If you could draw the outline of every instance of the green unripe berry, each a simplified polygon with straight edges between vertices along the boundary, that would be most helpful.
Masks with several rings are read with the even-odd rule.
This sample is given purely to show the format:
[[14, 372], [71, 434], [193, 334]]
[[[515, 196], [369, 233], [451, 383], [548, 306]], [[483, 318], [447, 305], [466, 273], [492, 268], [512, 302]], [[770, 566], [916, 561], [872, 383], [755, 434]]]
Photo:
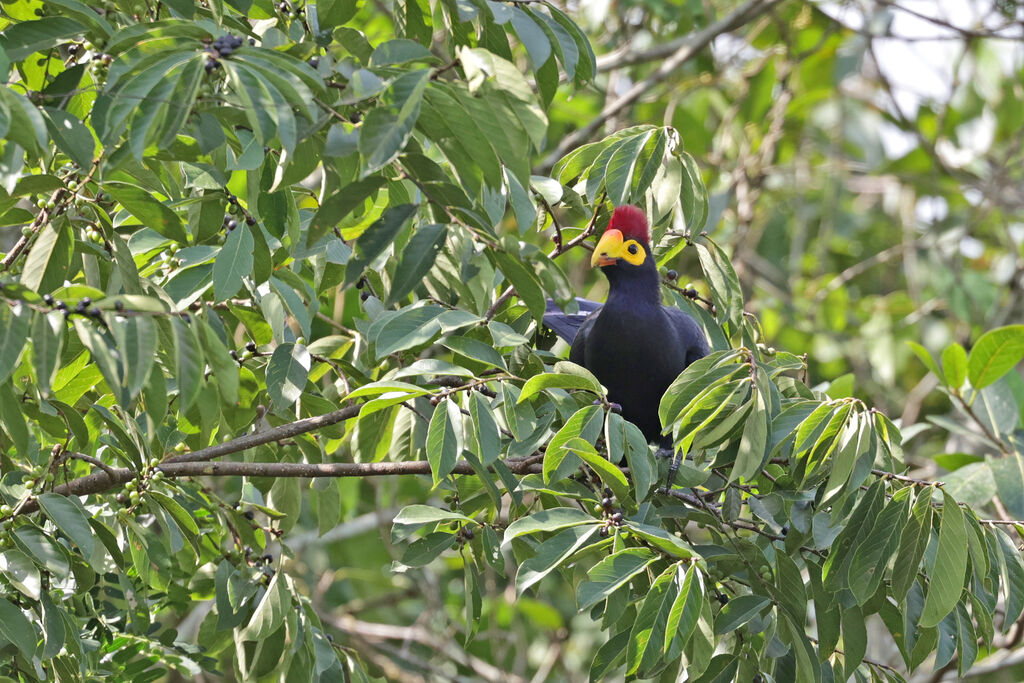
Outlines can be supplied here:
[[160, 459], [155, 457], [154, 457], [149, 460], [149, 463], [148, 463], [150, 467], [155, 467], [159, 465], [160, 463]]
[[27, 226], [23, 226], [21, 230], [21, 234], [25, 237], [27, 237], [31, 236], [33, 231], [31, 227], [26, 225]]
[[10, 505], [4, 504], [0, 506], [0, 515], [5, 516], [9, 516], [13, 513], [13, 509]]
[[78, 185], [77, 181], [72, 180], [67, 183], [67, 189], [72, 192], [76, 191], [78, 189]]
[[40, 197], [36, 202], [37, 207], [41, 209], [46, 208], [47, 202], [48, 201], [44, 198]]
[[134, 480], [129, 480], [125, 485], [125, 489], [129, 491], [134, 491], [136, 488], [136, 481]]
[[303, 345], [307, 344], [305, 338], [300, 336], [301, 337], [296, 338], [295, 343], [297, 345]]
[[138, 505], [141, 501], [141, 495], [136, 491], [132, 491], [129, 495], [129, 500], [132, 505]]
[[46, 201], [45, 206], [46, 209], [53, 209], [56, 207], [56, 203], [53, 199]]

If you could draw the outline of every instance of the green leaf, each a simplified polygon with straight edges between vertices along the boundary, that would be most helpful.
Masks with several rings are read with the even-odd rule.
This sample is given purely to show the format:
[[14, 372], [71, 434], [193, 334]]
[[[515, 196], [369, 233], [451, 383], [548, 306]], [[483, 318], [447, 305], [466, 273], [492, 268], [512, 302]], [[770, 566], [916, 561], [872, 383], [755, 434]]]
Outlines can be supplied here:
[[589, 580], [580, 584], [577, 596], [579, 609], [584, 610], [606, 598], [656, 561], [658, 556], [646, 548], [629, 548], [606, 557], [588, 571]]
[[187, 411], [198, 395], [203, 383], [203, 367], [202, 356], [199, 343], [192, 327], [178, 318], [173, 318], [172, 323], [174, 332], [176, 355], [176, 378], [178, 386], [178, 407], [181, 412]]
[[753, 392], [753, 404], [749, 413], [746, 417], [735, 462], [729, 476], [729, 481], [738, 480], [744, 482], [749, 481], [757, 476], [765, 459], [769, 424], [769, 414], [765, 399], [759, 385]]
[[442, 340], [441, 344], [455, 352], [477, 361], [493, 366], [502, 370], [506, 370], [506, 365], [502, 356], [491, 346], [471, 337], [451, 336]]
[[424, 45], [412, 40], [399, 38], [383, 42], [374, 49], [369, 59], [369, 66], [376, 67], [396, 65], [411, 61], [418, 61], [425, 60], [432, 61], [437, 59]]
[[902, 532], [899, 546], [894, 563], [890, 584], [890, 590], [893, 597], [901, 603], [917, 577], [919, 568], [932, 531], [933, 508], [931, 504], [932, 496], [930, 491], [924, 491], [916, 500], [909, 520]]
[[363, 174], [369, 174], [391, 163], [405, 147], [411, 136], [419, 114], [424, 92], [430, 76], [430, 69], [404, 73], [393, 82], [390, 90], [402, 97], [402, 103], [397, 112], [390, 108], [379, 106], [371, 109], [363, 120], [358, 143], [359, 151], [366, 161], [366, 168]]
[[541, 322], [546, 309], [546, 300], [543, 288], [536, 274], [521, 262], [505, 252], [492, 252], [498, 266], [514, 289], [516, 294], [529, 310], [535, 321]]
[[68, 157], [82, 168], [89, 168], [92, 163], [96, 144], [92, 133], [77, 117], [73, 116], [62, 110], [43, 106], [41, 110], [46, 120], [48, 130], [54, 142]]
[[563, 563], [578, 550], [586, 544], [599, 529], [597, 524], [570, 527], [556, 534], [539, 545], [534, 555], [521, 563], [516, 574], [516, 587], [517, 595], [521, 595], [529, 588], [534, 585]]
[[338, 192], [326, 199], [317, 211], [310, 222], [306, 237], [306, 244], [307, 248], [314, 245], [351, 213], [377, 192], [386, 182], [382, 176], [372, 175], [347, 184]]
[[[66, 327], [62, 313], [54, 311], [49, 313], [38, 312], [32, 324], [32, 359], [38, 385], [44, 396], [50, 396], [50, 389], [58, 368]], [[3, 354], [9, 349], [5, 339], [11, 333], [4, 321], [6, 311], [11, 310], [4, 307], [0, 312], [0, 383], [6, 379], [3, 369]]]
[[621, 470], [597, 452], [590, 443], [578, 437], [573, 437], [561, 445], [563, 449], [573, 452], [591, 467], [601, 480], [604, 485], [609, 487], [620, 502], [631, 502], [629, 483]]
[[461, 450], [461, 439], [462, 423], [461, 414], [458, 407], [451, 398], [446, 398], [436, 406], [429, 424], [426, 443], [427, 456], [435, 484], [450, 473], [454, 468]]
[[311, 357], [307, 347], [288, 342], [280, 345], [275, 349], [267, 366], [266, 376], [267, 380], [267, 390], [274, 405], [275, 410], [279, 412], [285, 410], [298, 400], [305, 388], [311, 363]]
[[703, 583], [702, 575], [695, 565], [691, 564], [686, 573], [679, 591], [672, 605], [667, 619], [664, 643], [661, 651], [666, 654], [674, 644], [680, 648], [686, 645], [696, 626], [702, 609], [702, 605], [706, 600]]
[[731, 599], [723, 608], [715, 621], [714, 630], [716, 635], [732, 632], [748, 622], [772, 601], [766, 597], [758, 595], [741, 595]]
[[860, 665], [866, 652], [867, 644], [867, 635], [865, 623], [865, 616], [858, 607], [852, 606], [843, 610], [841, 618], [842, 627], [844, 658], [844, 676], [848, 681], [854, 674], [854, 670]]
[[544, 64], [551, 55], [551, 45], [546, 35], [539, 25], [528, 14], [518, 7], [512, 7], [511, 22], [520, 41], [526, 49], [535, 70]]
[[417, 206], [410, 204], [403, 204], [396, 206], [392, 206], [385, 210], [381, 217], [367, 228], [356, 241], [355, 254], [346, 266], [345, 277], [345, 287], [353, 284], [360, 278], [366, 268], [387, 248], [391, 245], [398, 234], [417, 210]]
[[50, 292], [61, 286], [64, 282], [72, 257], [74, 246], [70, 225], [67, 220], [57, 219], [45, 224], [39, 231], [29, 250], [20, 278], [21, 284], [35, 292]]
[[405, 507], [393, 518], [393, 524], [407, 526], [420, 526], [442, 522], [457, 521], [472, 523], [473, 519], [460, 513], [425, 505], [414, 504]]
[[31, 623], [20, 609], [4, 598], [0, 598], [0, 633], [16, 646], [27, 660], [32, 660], [36, 649], [37, 633]]
[[[689, 153], [683, 152], [677, 155], [683, 167], [684, 173], [680, 188], [680, 198], [687, 229], [692, 234], [698, 233], [704, 228], [708, 215], [708, 201], [707, 192], [695, 160]], [[731, 264], [726, 270], [731, 270]]]
[[680, 566], [673, 563], [655, 579], [645, 597], [632, 627], [630, 640], [627, 647], [626, 672], [630, 675], [640, 672], [643, 677], [653, 665], [660, 660], [661, 647], [665, 640], [669, 615], [680, 589], [676, 579]]
[[967, 354], [963, 347], [958, 343], [953, 342], [943, 350], [942, 359], [943, 376], [947, 384], [951, 389], [958, 390], [963, 384], [967, 376], [968, 360]]
[[158, 344], [156, 324], [151, 318], [142, 316], [132, 316], [123, 319], [116, 317], [108, 323], [120, 353], [121, 375], [124, 379], [124, 387], [130, 398], [134, 398], [145, 385], [156, 358]]
[[23, 594], [33, 600], [39, 600], [42, 593], [40, 572], [29, 556], [17, 549], [9, 548], [0, 555], [0, 571], [11, 585]]
[[651, 545], [665, 553], [677, 557], [688, 558], [693, 556], [693, 551], [687, 542], [659, 526], [650, 525], [630, 520], [627, 520], [627, 524], [631, 531]]
[[103, 190], [108, 193], [143, 225], [176, 242], [183, 244], [187, 242], [187, 236], [181, 221], [177, 214], [165, 204], [153, 198], [151, 193], [137, 186], [123, 182], [113, 181], [106, 181], [103, 186]]
[[80, 548], [83, 556], [87, 559], [91, 556], [94, 545], [94, 537], [88, 520], [88, 516], [78, 500], [52, 493], [46, 493], [39, 496], [39, 505], [54, 524]]
[[1014, 452], [999, 458], [989, 458], [988, 463], [994, 477], [999, 497], [1013, 519], [1024, 519], [1024, 457], [1019, 452]]
[[908, 487], [896, 493], [875, 519], [869, 520], [872, 526], [870, 531], [854, 552], [851, 560], [849, 572], [849, 587], [859, 605], [864, 605], [875, 593], [880, 583], [886, 567], [900, 540], [900, 536], [907, 524], [907, 517], [910, 507], [912, 490]]
[[918, 343], [908, 340], [906, 343], [933, 375], [940, 379], [944, 379], [945, 375], [940, 369], [937, 362], [933, 358], [928, 350]]
[[556, 530], [568, 527], [597, 522], [592, 516], [577, 508], [568, 508], [561, 507], [541, 510], [528, 516], [517, 519], [506, 527], [502, 543], [506, 547], [514, 538], [523, 535]]
[[0, 305], [0, 384], [6, 381], [17, 365], [21, 352], [27, 342], [32, 313], [28, 306], [20, 302], [9, 304], [5, 302]]
[[223, 246], [216, 256], [213, 268], [213, 280], [214, 296], [216, 301], [224, 301], [235, 295], [243, 285], [243, 279], [252, 273], [255, 242], [248, 227], [240, 224], [237, 228], [229, 232]]
[[394, 353], [422, 345], [432, 340], [442, 332], [438, 318], [446, 310], [439, 306], [429, 305], [423, 306], [415, 305], [401, 310], [395, 315], [384, 322], [377, 332], [373, 339], [376, 351], [376, 357], [380, 359]]
[[476, 442], [479, 448], [479, 456], [483, 465], [487, 466], [496, 460], [501, 454], [500, 442], [498, 428], [490, 407], [483, 396], [477, 392], [473, 392], [470, 401], [469, 409], [475, 432]]
[[968, 362], [968, 376], [974, 389], [979, 390], [995, 382], [1016, 365], [1024, 356], [1024, 325], [1010, 325], [991, 330], [982, 335], [972, 348]]
[[922, 628], [937, 626], [954, 608], [961, 596], [963, 590], [968, 558], [967, 534], [962, 510], [951, 496], [943, 492], [944, 498], [939, 536], [934, 565], [929, 574], [930, 581], [924, 606], [919, 623]]
[[596, 380], [577, 374], [565, 374], [557, 373], [542, 373], [529, 378], [523, 387], [518, 402], [522, 402], [547, 389], [576, 389], [589, 391], [599, 396], [603, 394], [600, 384]]
[[58, 15], [30, 21], [13, 22], [0, 34], [7, 58], [13, 62], [19, 62], [36, 52], [45, 52], [55, 47], [63, 39], [84, 33], [86, 29], [79, 21]]
[[447, 234], [447, 225], [434, 223], [418, 227], [409, 242], [404, 248], [388, 293], [387, 304], [391, 305], [403, 299], [418, 286], [422, 283], [423, 279], [430, 270], [444, 245]]

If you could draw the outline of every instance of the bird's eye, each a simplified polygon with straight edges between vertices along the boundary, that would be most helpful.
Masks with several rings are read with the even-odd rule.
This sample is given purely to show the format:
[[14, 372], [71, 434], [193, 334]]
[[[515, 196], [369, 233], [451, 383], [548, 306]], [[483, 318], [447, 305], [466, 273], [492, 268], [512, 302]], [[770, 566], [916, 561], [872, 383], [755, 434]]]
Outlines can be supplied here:
[[636, 255], [638, 252], [638, 246], [635, 244], [630, 244], [628, 247], [628, 252], [632, 255]]

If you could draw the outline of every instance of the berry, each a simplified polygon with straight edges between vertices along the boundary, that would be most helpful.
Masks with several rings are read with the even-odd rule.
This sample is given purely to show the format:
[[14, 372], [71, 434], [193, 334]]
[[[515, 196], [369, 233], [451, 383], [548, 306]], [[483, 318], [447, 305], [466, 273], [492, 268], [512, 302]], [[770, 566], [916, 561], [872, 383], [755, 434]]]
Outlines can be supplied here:
[[66, 311], [67, 309], [66, 303], [62, 300], [58, 300], [55, 305], [55, 309], [62, 311]]
[[256, 224], [256, 220], [253, 216], [249, 215], [247, 215], [245, 219], [246, 225], [250, 226], [254, 226]]
[[618, 525], [622, 524], [624, 517], [622, 511], [616, 511], [611, 517], [612, 522]]
[[116, 310], [120, 312], [124, 312], [124, 305], [122, 301], [116, 301], [114, 305]]
[[230, 349], [232, 350], [229, 350], [229, 354], [233, 360], [238, 361], [239, 359], [237, 352], [233, 349]]
[[84, 297], [79, 301], [80, 305], [87, 307], [91, 305], [92, 301], [90, 297]]
[[[243, 513], [244, 517], [249, 520], [254, 520], [255, 516], [255, 514], [252, 510], [248, 510]], [[245, 554], [250, 554], [251, 550]]]
[[48, 293], [43, 295], [43, 300], [46, 305], [51, 306], [53, 305], [54, 301], [54, 300], [51, 294]]
[[212, 58], [206, 60], [204, 67], [206, 73], [210, 73], [220, 67], [220, 63], [216, 60]]
[[608, 497], [604, 497], [606, 498], [602, 498], [601, 503], [602, 508], [611, 508], [613, 504], [613, 500]]
[[678, 276], [678, 275], [677, 271], [673, 270], [669, 270], [666, 274], [666, 278], [671, 281], [672, 280], [676, 280]]
[[613, 402], [609, 403], [609, 408], [612, 413], [618, 414], [622, 414], [622, 408], [620, 404]]
[[360, 293], [360, 299], [365, 302], [370, 296], [370, 292], [364, 291]]
[[315, 57], [311, 57], [308, 61], [309, 65], [313, 68], [318, 68], [319, 64], [319, 57], [313, 56]]
[[48, 201], [44, 198], [40, 197], [36, 202], [37, 207], [41, 209], [46, 208], [47, 202]]
[[33, 231], [31, 227], [27, 225], [22, 227], [21, 232], [22, 236], [26, 237], [30, 237], [32, 235]]
[[235, 219], [229, 219], [225, 224], [228, 231], [232, 231], [236, 228], [238, 224]]
[[102, 318], [102, 313], [100, 309], [96, 307], [92, 307], [87, 312], [89, 317], [96, 319]]
[[474, 537], [474, 532], [469, 527], [464, 527], [462, 530], [463, 537], [468, 540], [472, 540]]
[[257, 345], [252, 341], [248, 341], [245, 346], [246, 350], [252, 353], [256, 352], [257, 348]]

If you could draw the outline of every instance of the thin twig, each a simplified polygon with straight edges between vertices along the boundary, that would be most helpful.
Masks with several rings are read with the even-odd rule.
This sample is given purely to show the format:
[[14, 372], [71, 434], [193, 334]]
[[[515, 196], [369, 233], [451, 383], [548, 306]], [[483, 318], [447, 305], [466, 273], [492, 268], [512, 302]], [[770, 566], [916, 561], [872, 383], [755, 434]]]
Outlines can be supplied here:
[[741, 27], [768, 11], [782, 0], [750, 0], [728, 15], [699, 31], [690, 35], [662, 63], [651, 75], [635, 84], [625, 93], [615, 100], [605, 105], [601, 113], [585, 126], [565, 137], [541, 165], [542, 170], [550, 169], [558, 159], [587, 140], [610, 119], [635, 102], [648, 91], [679, 70], [682, 65], [702, 51], [718, 36]]

